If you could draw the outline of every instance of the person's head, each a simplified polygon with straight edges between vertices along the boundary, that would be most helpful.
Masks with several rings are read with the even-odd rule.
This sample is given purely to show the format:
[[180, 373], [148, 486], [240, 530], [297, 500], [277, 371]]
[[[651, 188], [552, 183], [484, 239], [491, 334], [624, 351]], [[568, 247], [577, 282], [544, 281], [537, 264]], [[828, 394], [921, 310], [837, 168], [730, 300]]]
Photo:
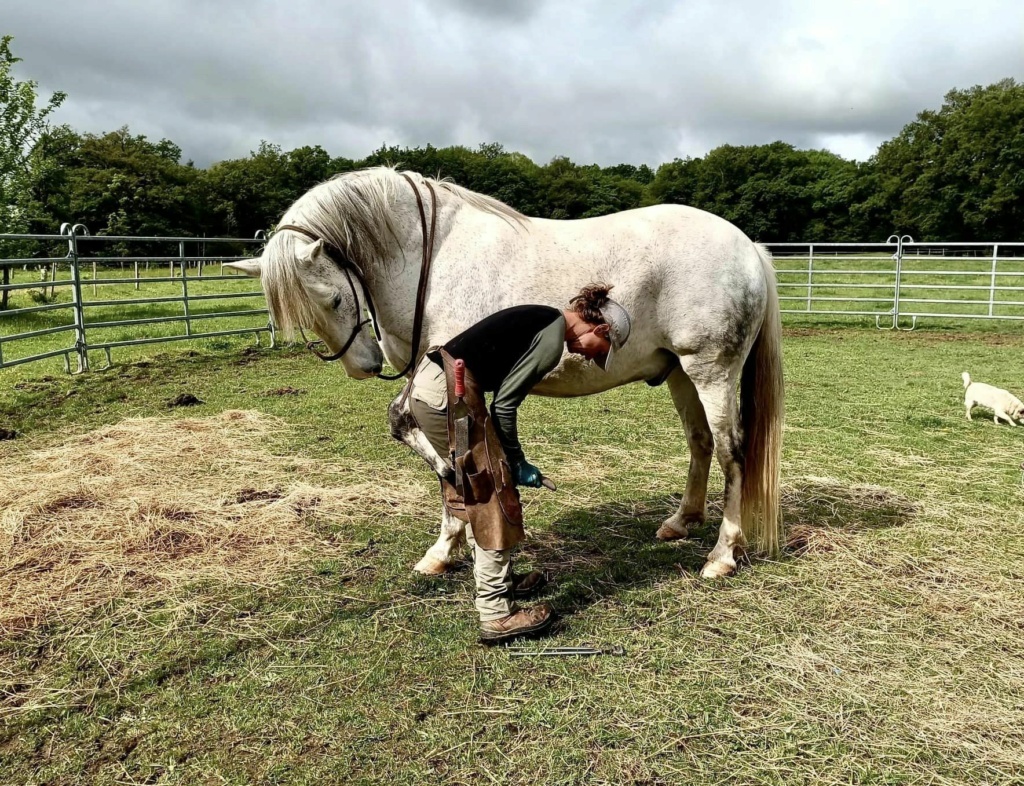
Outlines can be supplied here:
[[583, 288], [570, 302], [570, 313], [577, 318], [567, 322], [566, 343], [569, 351], [595, 361], [603, 370], [607, 368], [615, 351], [625, 344], [630, 332], [630, 322], [628, 314], [621, 305], [609, 297], [610, 285], [595, 282]]

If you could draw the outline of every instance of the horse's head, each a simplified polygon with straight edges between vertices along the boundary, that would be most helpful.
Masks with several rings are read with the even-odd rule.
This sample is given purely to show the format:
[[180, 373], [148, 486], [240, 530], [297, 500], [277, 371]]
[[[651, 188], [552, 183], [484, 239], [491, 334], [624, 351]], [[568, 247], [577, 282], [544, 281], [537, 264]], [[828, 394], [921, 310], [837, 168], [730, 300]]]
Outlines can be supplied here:
[[274, 326], [288, 339], [297, 331], [310, 330], [325, 343], [331, 356], [339, 356], [348, 376], [358, 379], [373, 377], [381, 372], [384, 358], [368, 320], [363, 318], [367, 294], [357, 272], [339, 265], [326, 251], [322, 240], [310, 241], [293, 232], [279, 232], [273, 236], [260, 257], [225, 264], [248, 275], [260, 278]]

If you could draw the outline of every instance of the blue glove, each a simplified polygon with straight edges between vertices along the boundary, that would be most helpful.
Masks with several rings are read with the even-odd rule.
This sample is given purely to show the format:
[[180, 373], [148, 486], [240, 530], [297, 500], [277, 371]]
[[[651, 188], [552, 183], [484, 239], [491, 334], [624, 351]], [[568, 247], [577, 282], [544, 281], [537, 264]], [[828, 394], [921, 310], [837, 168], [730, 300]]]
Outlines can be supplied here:
[[537, 488], [542, 488], [542, 475], [539, 469], [524, 459], [515, 465], [515, 481], [517, 486], [523, 486]]

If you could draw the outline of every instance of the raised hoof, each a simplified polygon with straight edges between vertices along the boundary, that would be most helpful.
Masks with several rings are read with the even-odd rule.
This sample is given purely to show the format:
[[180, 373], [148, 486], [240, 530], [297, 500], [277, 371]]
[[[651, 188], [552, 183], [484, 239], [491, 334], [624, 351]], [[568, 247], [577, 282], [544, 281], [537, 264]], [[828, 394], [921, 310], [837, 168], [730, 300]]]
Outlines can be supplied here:
[[449, 571], [449, 566], [445, 563], [428, 556], [424, 556], [415, 566], [413, 570], [423, 575], [441, 575]]
[[678, 525], [674, 526], [665, 523], [656, 531], [656, 539], [663, 541], [668, 541], [687, 538], [689, 534], [687, 528], [677, 529]]
[[719, 561], [708, 561], [701, 570], [701, 578], [712, 579], [725, 577], [734, 573], [736, 569], [735, 564], [731, 565], [727, 563]]

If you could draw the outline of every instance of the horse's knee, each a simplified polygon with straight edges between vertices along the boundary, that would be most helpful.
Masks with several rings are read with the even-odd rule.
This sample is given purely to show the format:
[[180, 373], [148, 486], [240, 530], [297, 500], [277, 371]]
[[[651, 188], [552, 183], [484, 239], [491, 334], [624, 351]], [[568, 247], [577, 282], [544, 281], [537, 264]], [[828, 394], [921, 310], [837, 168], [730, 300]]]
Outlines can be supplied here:
[[410, 411], [405, 404], [398, 399], [392, 401], [388, 408], [388, 417], [391, 436], [398, 441], [402, 442], [406, 442], [409, 433], [415, 425], [415, 422]]

